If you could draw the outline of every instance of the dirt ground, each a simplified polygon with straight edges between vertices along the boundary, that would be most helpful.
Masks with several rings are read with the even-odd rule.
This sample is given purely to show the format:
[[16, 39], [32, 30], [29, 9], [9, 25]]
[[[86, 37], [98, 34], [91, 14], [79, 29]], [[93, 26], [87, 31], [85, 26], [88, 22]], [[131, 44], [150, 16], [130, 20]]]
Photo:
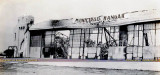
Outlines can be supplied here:
[[55, 66], [39, 65], [32, 65], [20, 63], [15, 64], [1, 63], [0, 66], [0, 75], [160, 75], [160, 72], [152, 71], [147, 71], [131, 70], [119, 70], [107, 69], [87, 68], [71, 67], [61, 67]]

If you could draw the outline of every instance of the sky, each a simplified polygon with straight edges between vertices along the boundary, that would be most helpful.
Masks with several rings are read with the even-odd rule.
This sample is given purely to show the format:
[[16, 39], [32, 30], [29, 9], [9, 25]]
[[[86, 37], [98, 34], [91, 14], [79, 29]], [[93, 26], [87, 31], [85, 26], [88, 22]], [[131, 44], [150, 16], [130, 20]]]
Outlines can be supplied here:
[[126, 12], [136, 11], [141, 10], [145, 10], [160, 9], [160, 0], [0, 0], [0, 52], [1, 52], [6, 49], [9, 45], [13, 45], [14, 29], [15, 26], [17, 25], [18, 17], [23, 16], [32, 15], [35, 19], [35, 23], [36, 23], [49, 20], [52, 19], [62, 19], [77, 18], [94, 17], [102, 15], [106, 15], [104, 16], [118, 14]]

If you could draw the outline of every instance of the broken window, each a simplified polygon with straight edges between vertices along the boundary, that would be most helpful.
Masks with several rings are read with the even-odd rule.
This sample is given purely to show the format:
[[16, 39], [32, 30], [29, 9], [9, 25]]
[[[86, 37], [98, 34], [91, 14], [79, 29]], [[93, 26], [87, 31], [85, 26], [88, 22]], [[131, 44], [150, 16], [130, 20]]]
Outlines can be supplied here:
[[109, 45], [112, 46], [118, 46], [119, 44], [119, 27], [113, 26], [111, 27], [106, 27], [105, 32], [104, 32], [106, 36], [106, 38], [108, 42]]
[[159, 32], [159, 31], [155, 29], [155, 23], [147, 23], [143, 24], [133, 25], [128, 25], [127, 29], [128, 27], [128, 45], [131, 46], [133, 45], [138, 46], [155, 46], [156, 44], [156, 36], [158, 36], [158, 33], [157, 35], [155, 34]]

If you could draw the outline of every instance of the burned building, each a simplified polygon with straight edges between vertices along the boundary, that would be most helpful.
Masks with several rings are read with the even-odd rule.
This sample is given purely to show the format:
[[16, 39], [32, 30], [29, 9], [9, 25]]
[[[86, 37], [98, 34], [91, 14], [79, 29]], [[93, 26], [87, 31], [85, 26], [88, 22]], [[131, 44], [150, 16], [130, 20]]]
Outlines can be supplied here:
[[18, 31], [14, 34], [17, 36], [15, 42], [17, 42], [18, 50], [14, 53], [18, 56], [22, 55], [23, 57], [42, 58], [57, 58], [80, 59], [110, 59], [108, 60], [115, 59], [119, 60], [132, 59], [156, 59], [160, 57], [160, 50], [159, 52], [160, 41], [159, 36], [160, 38], [160, 16], [158, 11], [156, 10], [143, 10], [141, 11], [137, 11], [124, 13], [122, 14], [107, 16], [101, 16], [89, 18], [74, 19], [74, 18], [70, 19], [54, 20], [45, 21], [40, 23], [35, 24], [33, 23], [34, 21], [33, 17], [27, 17], [21, 20], [19, 20], [18, 27], [19, 25]]

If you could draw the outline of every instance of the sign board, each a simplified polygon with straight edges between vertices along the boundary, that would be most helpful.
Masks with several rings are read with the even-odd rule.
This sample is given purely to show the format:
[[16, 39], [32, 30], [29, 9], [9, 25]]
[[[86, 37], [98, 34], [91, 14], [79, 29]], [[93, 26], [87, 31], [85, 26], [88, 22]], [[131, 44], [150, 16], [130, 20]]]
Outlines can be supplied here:
[[118, 14], [118, 15], [104, 16], [93, 17], [89, 18], [75, 19], [74, 23], [93, 23], [98, 22], [111, 21], [116, 20], [122, 18], [124, 18], [124, 14]]

